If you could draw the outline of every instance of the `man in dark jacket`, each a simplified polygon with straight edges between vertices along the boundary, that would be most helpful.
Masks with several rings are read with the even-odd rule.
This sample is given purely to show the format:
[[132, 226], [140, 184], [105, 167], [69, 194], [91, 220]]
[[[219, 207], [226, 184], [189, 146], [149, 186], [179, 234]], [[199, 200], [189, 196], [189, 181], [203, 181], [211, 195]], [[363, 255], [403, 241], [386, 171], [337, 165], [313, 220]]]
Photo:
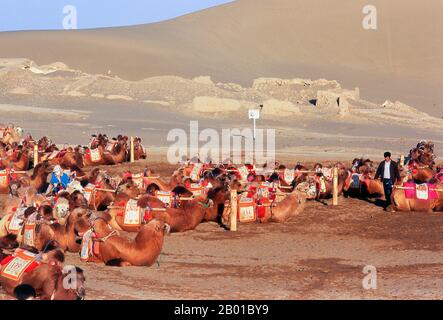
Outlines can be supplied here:
[[391, 203], [391, 196], [393, 187], [396, 181], [398, 181], [401, 179], [400, 174], [398, 167], [398, 164], [391, 159], [391, 152], [385, 152], [384, 156], [385, 160], [381, 162], [378, 168], [376, 173], [375, 178], [376, 179], [380, 178], [383, 183], [386, 200], [386, 206], [389, 206]]

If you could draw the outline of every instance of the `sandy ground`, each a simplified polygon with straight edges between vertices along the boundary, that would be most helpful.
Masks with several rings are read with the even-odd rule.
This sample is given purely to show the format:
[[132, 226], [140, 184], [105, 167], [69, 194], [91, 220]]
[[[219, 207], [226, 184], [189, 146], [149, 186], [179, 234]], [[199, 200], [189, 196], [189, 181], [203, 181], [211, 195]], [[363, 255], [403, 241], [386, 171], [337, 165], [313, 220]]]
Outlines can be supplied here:
[[[48, 136], [58, 144], [88, 144], [91, 134], [105, 133], [112, 137], [122, 133], [141, 137], [149, 152], [154, 150], [163, 152], [174, 143], [166, 140], [171, 129], [183, 129], [190, 137], [190, 121], [198, 121], [199, 132], [207, 128], [215, 129], [221, 135], [223, 129], [252, 128], [252, 124], [246, 114], [224, 119], [203, 117], [198, 115], [187, 115], [179, 110], [132, 101], [114, 101], [77, 97], [41, 97], [37, 95], [29, 95], [11, 96], [7, 95], [0, 98], [0, 109], [10, 110], [11, 106], [19, 106], [17, 112], [8, 112], [1, 122], [12, 123], [23, 128], [34, 137]], [[276, 134], [276, 151], [300, 160], [316, 158], [323, 159], [331, 158], [339, 160], [345, 160], [356, 157], [368, 157], [379, 160], [385, 150], [391, 150], [396, 157], [401, 154], [405, 154], [422, 139], [435, 141], [437, 156], [443, 148], [443, 133], [436, 127], [426, 128], [426, 122], [415, 125], [406, 125], [395, 120], [377, 121], [369, 116], [360, 118], [340, 119], [327, 116], [302, 116], [298, 117], [282, 118], [277, 120], [264, 117], [257, 122], [257, 129], [274, 129]], [[32, 106], [33, 113], [28, 112], [26, 106]], [[205, 142], [200, 142], [201, 148]]]
[[[284, 224], [240, 224], [238, 233], [229, 232], [212, 223], [202, 224], [194, 231], [167, 236], [159, 264], [149, 268], [145, 267], [114, 268], [92, 263], [81, 263], [77, 254], [67, 254], [67, 262], [82, 267], [85, 271], [87, 279], [87, 299], [407, 299], [443, 299], [443, 293], [443, 246], [440, 241], [443, 230], [443, 215], [439, 213], [432, 214], [414, 213], [388, 214], [376, 203], [350, 198], [339, 198], [339, 206], [333, 208], [330, 201], [309, 203], [303, 213]], [[377, 290], [364, 290], [362, 283], [364, 276], [363, 267], [371, 265], [377, 268]], [[149, 165], [163, 176], [169, 175], [175, 167], [150, 161]], [[112, 174], [127, 169], [129, 165], [108, 168]], [[141, 170], [147, 163], [140, 162], [130, 167], [134, 171]], [[8, 298], [0, 293], [0, 299]]]

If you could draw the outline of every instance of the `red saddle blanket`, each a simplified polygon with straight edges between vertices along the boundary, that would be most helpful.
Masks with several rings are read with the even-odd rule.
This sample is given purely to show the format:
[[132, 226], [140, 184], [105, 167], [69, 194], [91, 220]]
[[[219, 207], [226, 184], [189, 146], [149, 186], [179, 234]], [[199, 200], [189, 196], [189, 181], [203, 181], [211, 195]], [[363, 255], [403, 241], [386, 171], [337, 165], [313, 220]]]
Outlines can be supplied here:
[[430, 184], [428, 183], [420, 185], [413, 182], [407, 182], [402, 185], [405, 189], [405, 195], [407, 199], [431, 200], [433, 200], [438, 199], [438, 195], [435, 184]]

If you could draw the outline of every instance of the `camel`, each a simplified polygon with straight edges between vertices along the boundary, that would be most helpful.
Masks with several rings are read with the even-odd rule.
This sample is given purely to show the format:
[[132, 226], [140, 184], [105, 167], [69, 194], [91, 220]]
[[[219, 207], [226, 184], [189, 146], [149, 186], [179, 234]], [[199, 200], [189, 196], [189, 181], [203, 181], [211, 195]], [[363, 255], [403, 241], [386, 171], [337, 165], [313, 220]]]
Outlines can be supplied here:
[[430, 165], [423, 164], [419, 163], [416, 161], [411, 161], [409, 164], [407, 174], [409, 174], [412, 179], [418, 183], [435, 182], [431, 180], [436, 180], [436, 173], [432, 168]]
[[163, 221], [155, 219], [142, 226], [134, 240], [128, 239], [119, 235], [108, 224], [111, 218], [109, 215], [96, 216], [92, 214], [79, 220], [76, 225], [76, 229], [81, 230], [84, 237], [81, 257], [84, 260], [102, 261], [105, 265], [114, 266], [151, 266], [157, 261], [162, 249], [165, 235], [169, 233], [170, 227]]
[[[324, 177], [323, 173], [318, 173], [315, 175], [315, 179], [317, 186], [317, 199], [327, 199], [332, 197], [333, 191], [333, 179], [329, 180]], [[347, 170], [339, 169], [338, 184], [338, 195], [340, 196], [343, 192], [346, 181], [348, 177], [349, 173]]]
[[[108, 191], [95, 190], [94, 188], [89, 196], [88, 204], [90, 209], [98, 211], [102, 211], [106, 210], [108, 206], [112, 204], [115, 200], [115, 193]], [[113, 189], [109, 182], [103, 180], [95, 184], [95, 187], [105, 190], [111, 190]]]
[[2, 164], [4, 168], [7, 168], [12, 169], [16, 171], [25, 171], [29, 169], [30, 163], [30, 151], [27, 149], [19, 148], [16, 152], [17, 159], [15, 159], [14, 155], [10, 157], [4, 158], [2, 160]]
[[303, 182], [306, 182], [309, 174], [307, 172], [311, 170], [307, 168], [307, 167], [300, 164], [298, 164], [294, 167], [295, 173], [294, 184], [297, 185]]
[[97, 148], [93, 149], [91, 149], [87, 148], [83, 157], [83, 166], [86, 167], [96, 166], [103, 165], [107, 164], [104, 153], [104, 149], [100, 144]]
[[365, 173], [360, 173], [360, 174], [349, 171], [343, 187], [343, 190], [346, 196], [354, 196], [372, 198], [379, 198], [384, 197], [384, 191], [383, 184], [380, 180], [372, 178], [369, 174]]
[[156, 191], [170, 191], [174, 189], [176, 187], [180, 185], [183, 185], [184, 181], [183, 182], [184, 177], [182, 173], [182, 171], [178, 170], [173, 173], [168, 183], [163, 182], [160, 178], [151, 177], [147, 177], [144, 179], [144, 183], [146, 187], [146, 191], [148, 194], [155, 195]]
[[105, 151], [104, 154], [105, 161], [107, 165], [111, 165], [120, 164], [125, 162], [127, 158], [127, 138], [121, 140], [117, 143], [116, 144], [113, 151], [109, 152]]
[[371, 173], [375, 171], [373, 165], [373, 161], [369, 160], [371, 159], [367, 159], [359, 158], [361, 159], [355, 158], [352, 162], [352, 167], [351, 169], [352, 173], [360, 173], [364, 174], [367, 173], [367, 174]]
[[410, 150], [410, 161], [418, 163], [422, 165], [428, 166], [431, 167], [435, 164], [434, 161], [436, 157], [435, 158], [434, 151], [434, 143], [431, 141], [425, 141], [423, 140], [418, 143], [416, 147]]
[[78, 208], [88, 208], [88, 201], [83, 193], [79, 190], [76, 190], [71, 193], [65, 191], [58, 194], [57, 196], [58, 200], [61, 198], [66, 198], [64, 199], [68, 200], [69, 208], [68, 206], [69, 211], [72, 211]]
[[95, 149], [99, 147], [100, 146], [104, 149], [105, 149], [107, 145], [109, 140], [106, 134], [99, 134], [97, 135], [92, 135], [92, 138], [89, 146], [91, 149]]
[[[306, 201], [306, 194], [305, 194], [296, 190], [286, 195], [277, 195], [276, 199], [272, 201], [262, 199], [259, 203], [257, 218], [259, 222], [264, 223], [274, 222], [277, 223], [283, 223], [287, 221], [291, 218], [301, 213], [304, 209]], [[231, 203], [226, 203], [222, 218], [223, 225], [228, 226], [230, 225], [231, 213]]]
[[38, 220], [35, 234], [34, 247], [40, 251], [44, 249], [49, 243], [56, 243], [59, 249], [61, 250], [75, 253], [80, 251], [80, 244], [81, 240], [78, 236], [78, 232], [75, 228], [75, 225], [78, 219], [90, 212], [84, 208], [78, 208], [67, 214], [69, 215], [65, 219], [66, 221], [62, 224], [53, 219], [49, 221], [45, 219]]
[[137, 161], [142, 159], [146, 159], [147, 157], [146, 151], [143, 145], [142, 146], [142, 142], [141, 138], [137, 137], [134, 140], [134, 159]]
[[167, 208], [165, 212], [154, 212], [153, 214], [154, 218], [161, 219], [171, 226], [171, 233], [179, 233], [194, 230], [198, 225], [204, 221], [205, 217], [207, 218], [213, 215], [214, 205], [213, 201], [206, 195], [202, 195], [190, 201], [184, 203], [182, 207], [177, 209], [175, 208]]
[[2, 142], [6, 144], [7, 145], [11, 145], [14, 143], [18, 143], [21, 141], [23, 134], [23, 129], [19, 127], [13, 128], [15, 127], [9, 126], [8, 127], [5, 131], [4, 130]]
[[47, 189], [47, 175], [51, 173], [49, 162], [45, 161], [45, 162], [40, 163], [35, 167], [31, 176], [26, 175], [18, 179], [20, 187], [31, 187], [36, 190], [37, 193], [44, 193]]
[[[192, 230], [200, 223], [206, 221], [212, 221], [219, 222], [219, 218], [223, 211], [223, 206], [229, 195], [224, 187], [209, 190], [207, 197], [210, 200], [205, 203], [199, 200], [195, 203], [199, 203], [204, 210], [200, 210], [200, 206], [190, 205], [189, 202], [194, 202], [197, 200], [190, 200], [182, 201], [179, 207], [175, 208], [168, 208], [159, 198], [148, 195], [142, 196], [137, 202], [137, 206], [140, 216], [138, 223], [134, 225], [125, 224], [125, 219], [126, 203], [122, 203], [118, 206], [111, 206], [108, 212], [112, 218], [110, 222], [111, 227], [116, 230], [130, 232], [138, 232], [143, 223], [145, 223], [152, 219], [158, 219], [163, 220], [171, 226], [171, 232], [182, 232]], [[206, 198], [206, 196], [201, 196], [200, 199]]]
[[40, 138], [37, 143], [39, 152], [44, 153], [51, 153], [54, 151], [58, 150], [55, 144], [53, 144], [51, 140], [48, 137], [44, 136], [45, 137]]
[[79, 168], [83, 166], [83, 157], [80, 151], [79, 147], [73, 148], [69, 147], [68, 149], [59, 151], [54, 151], [54, 153], [51, 153], [46, 156], [42, 157], [40, 161], [48, 160], [51, 165], [59, 165], [65, 169], [70, 169], [74, 167]]
[[125, 216], [126, 207], [128, 202], [131, 198], [127, 196], [123, 198], [122, 196], [118, 197], [120, 201], [116, 202], [116, 205], [111, 205], [107, 213], [112, 217], [109, 223], [112, 228], [119, 231], [134, 232], [138, 232], [144, 223], [150, 222], [148, 221], [152, 219], [155, 210], [166, 211], [165, 205], [162, 201], [157, 198], [152, 196], [147, 195], [137, 200], [133, 200], [137, 206], [138, 214], [141, 214], [138, 219], [140, 221], [125, 224]]
[[[427, 212], [440, 211], [443, 209], [443, 205], [442, 201], [443, 197], [443, 191], [439, 191], [443, 189], [443, 184], [439, 183], [433, 184], [428, 184], [429, 192], [429, 196], [427, 200], [422, 200], [417, 198], [414, 191], [415, 185], [412, 181], [408, 183], [398, 184], [394, 187], [391, 197], [391, 204], [386, 210], [390, 212], [403, 211], [412, 211]], [[405, 187], [411, 189], [407, 190], [404, 190]]]
[[[77, 267], [63, 267], [65, 256], [60, 250], [53, 250], [39, 254], [32, 252], [18, 249], [13, 256], [8, 256], [0, 263], [2, 264], [0, 276], [0, 282], [7, 294], [12, 295], [21, 296], [27, 286], [32, 287], [40, 298], [42, 300], [82, 300], [85, 296], [85, 288], [84, 284], [85, 280], [83, 270]], [[17, 277], [14, 273], [9, 271], [10, 263], [15, 263], [15, 258], [19, 258], [22, 261], [28, 261], [29, 267], [22, 263], [27, 270]], [[72, 288], [67, 288], [63, 283], [67, 283], [66, 277], [71, 280]]]

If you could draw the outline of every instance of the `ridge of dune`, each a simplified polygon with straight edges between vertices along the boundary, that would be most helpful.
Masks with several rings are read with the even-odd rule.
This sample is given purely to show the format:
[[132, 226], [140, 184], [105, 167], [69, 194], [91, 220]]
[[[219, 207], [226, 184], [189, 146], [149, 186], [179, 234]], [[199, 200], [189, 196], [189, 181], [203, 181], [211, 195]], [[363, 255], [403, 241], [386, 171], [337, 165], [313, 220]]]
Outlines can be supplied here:
[[412, 0], [375, 0], [370, 3], [378, 9], [379, 30], [365, 31], [361, 25], [364, 15], [361, 10], [368, 2], [363, 0], [240, 0], [163, 22], [129, 27], [89, 30], [66, 31], [16, 32], [0, 33], [1, 57], [27, 57], [41, 64], [48, 64], [54, 61], [62, 61], [73, 68], [92, 74], [112, 74], [128, 80], [138, 80], [155, 76], [174, 75], [191, 78], [207, 74], [217, 81], [250, 84], [252, 80], [263, 76], [285, 78], [300, 77], [336, 79], [345, 85], [364, 89], [367, 98], [383, 102], [384, 97], [388, 96], [416, 105], [422, 110], [438, 116], [442, 114], [443, 95], [438, 89], [443, 83], [443, 74], [440, 67], [443, 63], [443, 21], [439, 18], [443, 8], [442, 1], [424, 0], [418, 3]]

